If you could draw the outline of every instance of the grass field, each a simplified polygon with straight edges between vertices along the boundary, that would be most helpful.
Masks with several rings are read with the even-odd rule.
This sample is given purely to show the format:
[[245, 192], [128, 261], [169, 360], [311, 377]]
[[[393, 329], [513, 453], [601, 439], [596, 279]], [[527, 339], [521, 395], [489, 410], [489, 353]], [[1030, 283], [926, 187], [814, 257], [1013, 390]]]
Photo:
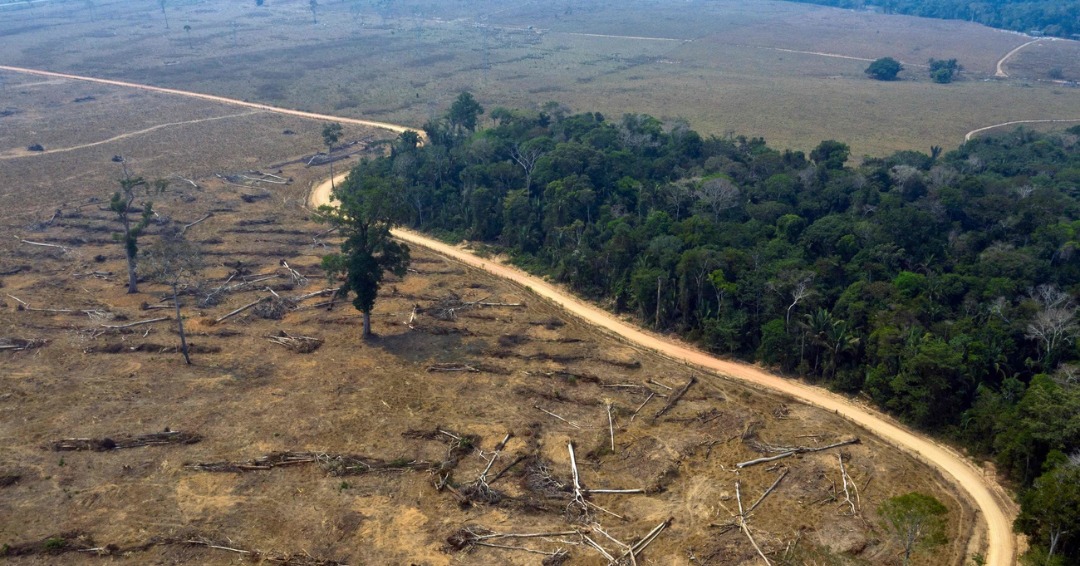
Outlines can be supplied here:
[[[668, 119], [683, 117], [704, 134], [762, 136], [779, 148], [809, 149], [825, 138], [850, 142], [856, 155], [879, 155], [899, 149], [927, 150], [932, 145], [954, 148], [971, 129], [1008, 120], [1075, 117], [1080, 90], [1029, 81], [984, 81], [994, 72], [997, 59], [1027, 40], [1022, 36], [965, 23], [876, 15], [779, 2], [597, 2], [574, 8], [571, 3], [399, 2], [392, 11], [380, 13], [367, 2], [323, 2], [318, 25], [314, 25], [306, 2], [283, 0], [258, 10], [252, 3], [169, 3], [170, 31], [155, 4], [129, 9], [126, 3], [98, 1], [93, 21], [85, 6], [49, 5], [7, 12], [0, 26], [0, 59], [8, 64], [119, 78], [262, 101], [297, 108], [420, 125], [431, 116], [440, 114], [461, 89], [471, 89], [486, 106], [532, 107], [552, 99], [577, 110], [597, 110], [616, 117], [626, 112], [644, 112]], [[930, 58], [958, 58], [967, 70], [961, 82], [950, 85], [933, 85], [917, 67]], [[866, 60], [891, 55], [909, 65], [900, 82], [880, 83], [865, 78]], [[1008, 66], [1017, 77], [1044, 74], [1051, 68], [1020, 53]], [[1055, 59], [1066, 77], [1073, 73], [1072, 42], [1055, 42], [1044, 49], [1065, 50]]]

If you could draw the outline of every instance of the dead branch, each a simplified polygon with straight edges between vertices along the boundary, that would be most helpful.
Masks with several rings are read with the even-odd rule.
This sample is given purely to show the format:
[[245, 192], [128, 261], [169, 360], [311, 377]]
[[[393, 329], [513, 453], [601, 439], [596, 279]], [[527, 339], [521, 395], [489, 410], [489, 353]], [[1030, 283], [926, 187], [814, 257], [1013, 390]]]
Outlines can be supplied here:
[[736, 464], [736, 468], [742, 469], [743, 468], [773, 461], [792, 456], [796, 454], [810, 453], [823, 451], [834, 448], [853, 444], [857, 444], [861, 441], [857, 436], [850, 439], [822, 447], [795, 447], [785, 452], [771, 456], [759, 458]]
[[[139, 321], [121, 325], [102, 325], [103, 328], [113, 330], [124, 329], [163, 321], [172, 320], [172, 317], [161, 317], [157, 318]], [[164, 307], [168, 309], [172, 307]]]
[[283, 331], [279, 331], [278, 335], [267, 337], [267, 339], [272, 342], [281, 345], [298, 353], [310, 353], [315, 351], [323, 344], [323, 340], [318, 338], [305, 336], [292, 336]]
[[313, 297], [336, 293], [341, 289], [339, 288], [335, 288], [331, 289], [326, 289], [319, 291], [298, 296], [291, 299], [296, 302], [308, 299]]
[[70, 438], [54, 441], [48, 444], [48, 448], [54, 451], [93, 451], [100, 452], [149, 446], [157, 446], [175, 444], [192, 444], [200, 442], [202, 438], [199, 434], [166, 430], [165, 432], [153, 433], [143, 435], [118, 437], [115, 440], [111, 438]]
[[263, 297], [234, 310], [227, 314], [215, 320], [215, 324], [218, 324], [236, 315], [261, 303], [272, 298], [270, 297]]
[[850, 508], [850, 512], [851, 516], [857, 516], [858, 512], [855, 503], [851, 498], [851, 494], [849, 488], [849, 482], [853, 487], [855, 483], [851, 481], [848, 475], [844, 464], [842, 451], [838, 452], [838, 457], [845, 497], [845, 502]]
[[633, 413], [629, 420], [632, 423], [634, 419], [644, 406], [656, 395], [655, 392], [650, 391], [649, 395]]
[[613, 427], [612, 406], [610, 401], [606, 403], [606, 411], [609, 425], [610, 443], [610, 447], [612, 452], [616, 451], [615, 450], [614, 431]]
[[426, 368], [426, 372], [462, 372], [479, 373], [480, 370], [470, 365], [449, 363], [436, 363]]
[[19, 237], [15, 236], [16, 239], [25, 244], [43, 247], [56, 248], [61, 250], [66, 253], [70, 249], [61, 245], [38, 242], [26, 240]]
[[490, 487], [487, 477], [488, 473], [511, 437], [512, 433], [508, 432], [500, 443], [496, 445], [494, 452], [487, 465], [474, 482], [462, 489], [462, 494], [471, 500], [480, 500], [489, 503], [496, 503], [501, 499], [501, 495]]
[[750, 506], [748, 513], [752, 513], [764, 500], [768, 495], [772, 493], [789, 472], [786, 468], [773, 483], [759, 498], [755, 503]]
[[578, 516], [582, 521], [587, 520], [588, 516], [588, 508], [580, 482], [579, 474], [572, 440], [568, 444], [568, 450], [572, 474], [573, 492], [573, 496], [571, 501], [567, 506], [567, 513], [570, 514], [575, 507], [579, 508]]
[[524, 455], [519, 455], [516, 459], [506, 466], [501, 470], [489, 481], [489, 485], [495, 483], [500, 479], [512, 468], [519, 463], [527, 459], [528, 456]]
[[207, 214], [200, 218], [190, 223], [183, 226], [180, 232], [181, 235], [185, 234], [188, 229], [203, 222], [209, 218], [213, 216], [213, 212], [208, 212]]
[[294, 269], [288, 264], [286, 260], [282, 259], [280, 262], [280, 265], [288, 270], [294, 282], [298, 286], [304, 286], [307, 282], [307, 278]]
[[771, 563], [760, 548], [754, 539], [748, 527], [747, 523], [746, 516], [741, 499], [740, 484], [739, 480], [736, 478], [735, 487], [739, 510], [739, 514], [737, 518], [739, 526], [749, 540], [753, 547], [765, 562], [767, 566], [771, 566]]
[[661, 532], [671, 525], [673, 518], [669, 518], [658, 525], [637, 542], [632, 545], [629, 551], [629, 555], [633, 555], [640, 554], [654, 540], [658, 537]]
[[537, 405], [534, 405], [534, 408], [559, 420], [564, 422], [570, 426], [577, 429], [581, 428], [580, 426], [552, 412], [546, 410], [542, 408]]
[[8, 338], [0, 338], [0, 351], [20, 351], [29, 350], [45, 346], [48, 342], [46, 339], [30, 339]]
[[687, 383], [670, 397], [667, 404], [653, 416], [654, 419], [658, 418], [670, 410], [681, 398], [691, 386], [697, 382], [696, 377], [691, 376]]

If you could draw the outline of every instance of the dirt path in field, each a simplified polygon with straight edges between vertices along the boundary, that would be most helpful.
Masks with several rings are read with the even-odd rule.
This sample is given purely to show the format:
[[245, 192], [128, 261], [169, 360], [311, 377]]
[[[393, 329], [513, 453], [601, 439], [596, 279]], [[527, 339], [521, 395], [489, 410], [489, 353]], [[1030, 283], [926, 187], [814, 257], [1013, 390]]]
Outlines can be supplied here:
[[1008, 78], [1009, 76], [1004, 69], [1004, 66], [1007, 61], [1017, 53], [1027, 47], [1036, 43], [1047, 40], [1052, 40], [1052, 38], [1038, 38], [1025, 43], [1015, 48], [1009, 52], [997, 62], [995, 76], [997, 78]]
[[1012, 125], [1032, 123], [1067, 123], [1080, 122], [1080, 119], [1037, 119], [1035, 120], [1023, 120], [1011, 121], [984, 127], [973, 130], [969, 132], [965, 135], [965, 141], [970, 141], [972, 137], [982, 132], [998, 128]]
[[25, 68], [0, 65], [0, 71], [6, 71], [47, 77], [81, 81], [120, 87], [132, 88], [146, 91], [187, 97], [225, 104], [250, 108], [304, 118], [348, 124], [380, 128], [400, 133], [414, 128], [390, 123], [328, 115], [283, 108], [212, 95], [114, 80], [89, 77]]
[[[675, 360], [705, 368], [750, 384], [789, 395], [804, 402], [835, 413], [861, 426], [938, 470], [971, 498], [981, 513], [984, 524], [976, 530], [984, 529], [987, 538], [986, 565], [991, 566], [1007, 566], [1015, 563], [1017, 540], [1012, 531], [1012, 523], [1016, 510], [1007, 493], [992, 479], [955, 451], [902, 427], [887, 416], [867, 407], [857, 405], [850, 400], [822, 389], [773, 375], [751, 365], [719, 359], [681, 342], [649, 333], [616, 318], [609, 313], [576, 298], [551, 284], [511, 266], [476, 256], [463, 249], [448, 245], [407, 230], [397, 229], [393, 234], [403, 241], [430, 249], [464, 264], [481, 269], [519, 284], [595, 326], [628, 341], [655, 351]], [[327, 180], [313, 190], [308, 203], [314, 207], [330, 203], [331, 182]], [[342, 174], [335, 179], [339, 184], [347, 174]]]
[[258, 110], [242, 113], [161, 124], [140, 130], [126, 133], [103, 140], [64, 148], [50, 149], [43, 151], [32, 151], [24, 149], [10, 150], [4, 153], [0, 153], [0, 160], [6, 160], [24, 157], [61, 153], [73, 151], [110, 143], [155, 131], [161, 129], [176, 126], [200, 123], [252, 115], [266, 111]]
[[[674, 340], [650, 334], [570, 295], [550, 284], [513, 267], [475, 256], [468, 252], [405, 230], [396, 230], [395, 235], [407, 242], [428, 248], [468, 265], [482, 269], [523, 286], [588, 322], [612, 334], [677, 360], [711, 370], [749, 384], [786, 394], [809, 404], [831, 411], [861, 426], [934, 467], [972, 499], [982, 514], [980, 529], [985, 529], [987, 544], [985, 564], [989, 566], [1009, 566], [1015, 563], [1017, 540], [1011, 529], [1016, 508], [1002, 488], [959, 454], [929, 439], [909, 431], [882, 414], [825, 390], [769, 374], [754, 366], [719, 359]], [[1, 65], [0, 70], [105, 84], [194, 98], [306, 118], [375, 127], [400, 132], [412, 129], [407, 126], [304, 112], [210, 95], [125, 82], [63, 74]], [[331, 181], [327, 180], [312, 191], [309, 203], [316, 206], [329, 203]]]

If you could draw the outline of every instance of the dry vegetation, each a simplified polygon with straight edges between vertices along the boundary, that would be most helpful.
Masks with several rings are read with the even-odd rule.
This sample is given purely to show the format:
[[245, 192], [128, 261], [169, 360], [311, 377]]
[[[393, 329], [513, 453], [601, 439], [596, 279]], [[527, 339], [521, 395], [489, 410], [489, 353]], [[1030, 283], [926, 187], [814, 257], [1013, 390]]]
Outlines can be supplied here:
[[[617, 556], [624, 551], [603, 533], [626, 544], [656, 534], [641, 556], [671, 564], [760, 564], [737, 516], [775, 485], [746, 520], [760, 549], [778, 563], [890, 564], [897, 559], [874, 514], [883, 498], [914, 490], [933, 494], [949, 506], [952, 544], [922, 558], [922, 564], [963, 563], [973, 511], [924, 466], [831, 414], [689, 369], [597, 333], [522, 289], [418, 249], [409, 275], [386, 285], [373, 322], [378, 339], [361, 342], [359, 315], [346, 304], [329, 308], [323, 295], [300, 298], [327, 287], [317, 263], [330, 242], [300, 203], [326, 169], [284, 164], [318, 148], [319, 125], [259, 114], [158, 129], [110, 143], [64, 152], [4, 158], [0, 172], [4, 213], [0, 218], [0, 537], [12, 564], [282, 563], [297, 564], [535, 564], [546, 557], [491, 544], [569, 553], [573, 564], [605, 564], [585, 535]], [[17, 148], [30, 133], [48, 149], [68, 148], [166, 123], [229, 115], [233, 109], [94, 86], [20, 79], [6, 100], [20, 111], [4, 118], [0, 147]], [[123, 250], [110, 237], [117, 225], [103, 208], [120, 172], [109, 157], [122, 152], [137, 175], [177, 178], [154, 204], [161, 217], [143, 239], [150, 243], [169, 220], [184, 225], [207, 259], [201, 282], [181, 295], [195, 364], [183, 365], [171, 320], [124, 326], [169, 315], [166, 288], [144, 281], [140, 295], [125, 294]], [[856, 438], [859, 442], [736, 469], [736, 464], [803, 447], [816, 448]], [[268, 296], [265, 305], [214, 323], [232, 310]], [[493, 534], [572, 533], [535, 538], [506, 538]], [[599, 489], [640, 489], [645, 493], [603, 494]], [[346, 139], [364, 139], [373, 133], [347, 129]], [[571, 441], [581, 488], [574, 488]], [[78, 125], [91, 104], [95, 118]]]
[[[552, 99], [577, 110], [599, 110], [611, 116], [638, 111], [669, 119], [684, 118], [705, 134], [763, 136], [777, 147], [808, 150], [825, 138], [850, 142], [856, 155], [879, 155], [899, 149], [953, 148], [970, 129], [1016, 119], [1074, 117], [1078, 93], [1071, 88], [1035, 82], [1024, 88], [1016, 81], [988, 81], [999, 58], [1027, 38], [966, 23], [883, 16], [780, 2], [701, 1], [676, 3], [636, 0], [630, 9], [625, 1], [531, 3], [398, 1], [390, 11], [378, 10], [372, 2], [323, 1], [319, 26], [313, 26], [307, 0], [277, 0], [260, 9], [251, 2], [169, 1], [170, 31], [154, 2], [133, 8], [121, 0], [96, 0], [93, 13], [80, 3], [6, 11], [0, 23], [0, 60], [8, 64], [146, 82], [330, 113], [419, 125], [434, 113], [441, 113], [462, 89], [471, 89], [486, 106], [532, 107]], [[945, 86], [932, 84], [917, 66], [930, 58], [958, 58], [968, 71], [961, 82]], [[890, 55], [910, 64], [903, 82], [883, 84], [865, 78], [865, 60]], [[1009, 67], [1023, 78], [1023, 52]], [[1073, 65], [1064, 54], [1059, 63], [1068, 79]], [[181, 26], [191, 25], [191, 46]], [[1054, 42], [1054, 50], [1076, 42]], [[799, 52], [841, 55], [855, 60]]]

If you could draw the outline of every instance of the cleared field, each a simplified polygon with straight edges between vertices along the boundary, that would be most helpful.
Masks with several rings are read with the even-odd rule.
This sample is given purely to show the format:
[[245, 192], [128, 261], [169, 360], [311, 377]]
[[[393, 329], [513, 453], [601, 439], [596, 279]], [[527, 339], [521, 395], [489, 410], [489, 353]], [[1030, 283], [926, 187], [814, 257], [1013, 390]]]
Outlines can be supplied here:
[[[974, 523], [972, 510], [923, 465], [827, 412], [705, 375], [600, 334], [525, 290], [418, 249], [410, 275], [385, 285], [375, 318], [376, 341], [359, 341], [360, 315], [344, 304], [329, 310], [314, 296], [277, 315], [255, 309], [215, 324], [225, 314], [271, 292], [290, 298], [326, 288], [316, 264], [329, 243], [302, 205], [310, 187], [327, 173], [324, 168], [274, 167], [315, 144], [311, 124], [259, 114], [160, 129], [68, 152], [10, 157], [0, 169], [6, 204], [0, 231], [66, 249], [0, 239], [0, 338], [37, 347], [0, 353], [0, 543], [30, 554], [5, 559], [14, 564], [84, 563], [86, 548], [101, 548], [115, 564], [177, 563], [236, 564], [238, 555], [221, 547], [302, 562], [465, 564], [536, 564], [535, 554], [478, 546], [466, 553], [449, 548], [447, 539], [468, 525], [506, 533], [574, 530], [567, 492], [551, 487], [571, 481], [567, 441], [574, 440], [582, 479], [589, 488], [643, 488], [645, 494], [592, 494], [591, 518], [619, 540], [633, 540], [669, 518], [675, 519], [645, 553], [655, 557], [694, 557], [695, 563], [754, 564], [758, 556], [740, 530], [727, 528], [741, 496], [747, 505], [782, 477], [751, 518], [757, 544], [779, 557], [797, 540], [795, 560], [821, 560], [829, 552], [850, 553], [845, 564], [886, 563], [895, 554], [876, 528], [875, 509], [882, 499], [914, 489], [933, 494], [950, 508], [950, 544], [920, 558], [922, 564], [963, 564]], [[144, 281], [140, 295], [125, 294], [123, 251], [111, 238], [116, 223], [102, 206], [120, 173], [108, 157], [130, 143], [129, 167], [151, 178], [178, 171], [200, 186], [177, 181], [154, 200], [157, 213], [185, 224], [214, 213], [187, 233], [203, 249], [205, 282], [182, 295], [195, 364], [187, 367], [173, 350], [178, 339], [169, 320], [126, 328], [109, 328], [161, 317], [167, 288]], [[53, 148], [69, 147], [150, 128], [149, 116], [122, 126], [123, 118], [149, 106], [160, 120], [179, 122], [226, 115], [234, 109], [77, 83], [53, 84], [54, 98], [38, 96], [26, 82], [0, 141], [5, 148], [31, 126]], [[501, 502], [462, 505], [460, 492], [481, 475], [503, 435], [514, 431], [492, 473], [525, 456], [496, 483]], [[856, 437], [862, 442], [733, 471], [733, 464], [766, 456], [778, 445], [821, 447]], [[550, 537], [524, 544], [545, 552], [567, 547], [577, 564], [604, 564], [596, 552]], [[63, 126], [93, 101], [106, 126], [65, 135]], [[271, 341], [282, 333], [318, 339], [318, 349], [303, 354]], [[215, 176], [252, 170], [273, 171], [292, 182], [284, 185]], [[853, 515], [837, 485], [845, 471], [859, 490]], [[202, 301], [207, 291], [264, 275], [270, 279], [230, 289], [213, 302]], [[278, 265], [282, 258], [308, 278], [300, 282]], [[677, 400], [675, 392], [693, 377], [699, 379]], [[155, 222], [144, 242], [152, 241], [160, 226]], [[347, 139], [374, 134], [353, 129]]]
[[[97, 2], [94, 21], [85, 6], [48, 5], [5, 13], [0, 25], [0, 59], [8, 64], [124, 79], [266, 102], [296, 108], [419, 125], [443, 111], [461, 89], [471, 89], [486, 106], [532, 107], [552, 99], [577, 110], [598, 110], [616, 118], [626, 112], [644, 112], [668, 119], [682, 117], [705, 134], [762, 136], [779, 148], [809, 149], [825, 138], [850, 142], [856, 155], [880, 155], [899, 149], [927, 150], [932, 145], [954, 148], [973, 128], [1017, 119], [1072, 118], [1080, 98], [1078, 89], [1026, 81], [985, 81], [1005, 53], [1028, 40], [1022, 36], [965, 23], [877, 15], [780, 2], [594, 2], [580, 8], [569, 3], [402, 2], [382, 12], [363, 2], [324, 2], [315, 26], [306, 1], [283, 0], [260, 9], [249, 3], [169, 3], [170, 31], [156, 5], [131, 9], [121, 2]], [[932, 58], [958, 58], [967, 70], [961, 83], [933, 85], [917, 66]], [[891, 55], [909, 64], [899, 83], [879, 83], [865, 78], [866, 60]], [[1008, 65], [1018, 78], [1024, 76], [1026, 51]], [[1032, 63], [1036, 76], [1046, 64]], [[73, 41], [55, 41], [58, 33]]]

